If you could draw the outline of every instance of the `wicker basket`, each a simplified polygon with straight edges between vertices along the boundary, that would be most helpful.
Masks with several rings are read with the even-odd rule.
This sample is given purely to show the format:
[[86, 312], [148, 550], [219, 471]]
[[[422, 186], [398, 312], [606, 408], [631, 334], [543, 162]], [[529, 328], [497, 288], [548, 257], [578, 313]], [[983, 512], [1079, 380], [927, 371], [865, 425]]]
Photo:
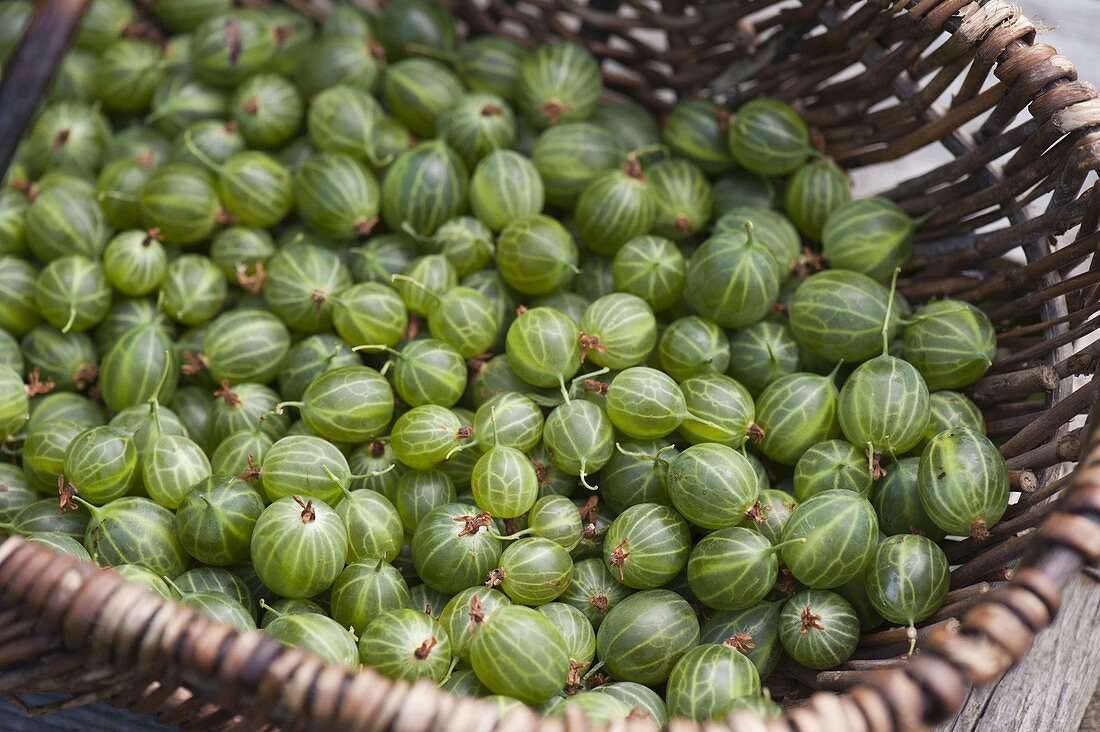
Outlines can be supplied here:
[[[1058, 612], [1063, 589], [1082, 567], [1100, 561], [1100, 432], [1077, 426], [1095, 404], [1092, 376], [1100, 348], [1091, 345], [1073, 353], [1073, 344], [1094, 329], [1100, 305], [1100, 262], [1091, 256], [1100, 242], [1100, 196], [1087, 177], [1100, 168], [1100, 100], [1068, 60], [1035, 39], [1035, 27], [1012, 6], [999, 0], [808, 0], [794, 9], [776, 0], [451, 0], [472, 33], [502, 33], [530, 44], [556, 35], [579, 39], [604, 59], [608, 86], [658, 109], [685, 95], [708, 92], [735, 102], [761, 93], [791, 100], [816, 129], [818, 147], [848, 169], [894, 161], [924, 148], [944, 146], [949, 160], [884, 192], [913, 215], [929, 215], [918, 234], [917, 254], [900, 285], [915, 300], [947, 295], [981, 305], [998, 327], [1000, 345], [1009, 351], [969, 393], [983, 407], [991, 436], [1002, 445], [1019, 499], [986, 541], [961, 540], [946, 549], [956, 567], [947, 604], [920, 629], [919, 654], [906, 662], [904, 628], [865, 635], [855, 661], [821, 674], [788, 667], [795, 701], [786, 719], [763, 722], [739, 715], [707, 726], [677, 720], [677, 730], [893, 730], [922, 728], [959, 710], [969, 685], [990, 682], [1018, 662]], [[580, 730], [589, 727], [582, 718], [540, 719], [530, 710], [514, 709], [504, 716], [489, 702], [447, 695], [428, 683], [411, 685], [329, 666], [256, 633], [242, 634], [124, 582], [121, 577], [14, 538], [0, 544], [0, 692], [12, 698], [31, 692], [62, 693], [65, 699], [29, 710], [39, 714], [100, 699], [194, 729]], [[36, 101], [23, 91], [53, 71], [41, 58], [56, 58], [82, 0], [53, 0], [34, 44], [25, 47], [0, 94], [9, 124]], [[617, 730], [650, 728], [644, 719], [613, 723]], [[854, 684], [843, 695], [811, 691]], [[1072, 476], [1067, 467], [1087, 455]]]

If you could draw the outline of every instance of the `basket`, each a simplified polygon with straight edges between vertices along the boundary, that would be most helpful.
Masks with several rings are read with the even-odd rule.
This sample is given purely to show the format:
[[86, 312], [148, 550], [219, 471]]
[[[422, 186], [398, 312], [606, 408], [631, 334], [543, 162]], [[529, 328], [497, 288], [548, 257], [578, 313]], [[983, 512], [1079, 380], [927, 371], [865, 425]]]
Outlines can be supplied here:
[[[910, 299], [950, 296], [980, 305], [997, 326], [1005, 355], [969, 393], [983, 408], [991, 435], [1002, 447], [1019, 500], [985, 541], [962, 540], [946, 549], [955, 567], [948, 602], [919, 631], [919, 654], [905, 659], [905, 628], [866, 634], [856, 659], [832, 672], [787, 668], [788, 717], [764, 722], [740, 713], [718, 723], [672, 722], [673, 729], [719, 731], [916, 730], [958, 712], [971, 685], [991, 682], [1020, 661], [1059, 611], [1064, 589], [1082, 568], [1100, 562], [1100, 433], [1080, 418], [1097, 414], [1094, 375], [1100, 346], [1072, 347], [1094, 329], [1100, 305], [1100, 261], [1091, 255], [1100, 243], [1100, 196], [1089, 175], [1100, 168], [1100, 100], [1067, 59], [1036, 39], [1036, 28], [1012, 5], [996, 0], [804, 0], [799, 7], [773, 0], [451, 0], [452, 7], [473, 33], [507, 34], [529, 45], [556, 36], [581, 41], [602, 58], [609, 88], [660, 110], [684, 95], [709, 94], [734, 103], [765, 93], [794, 103], [818, 132], [816, 146], [849, 170], [894, 161], [928, 148], [948, 150], [944, 162], [881, 193], [925, 220], [917, 235], [916, 255], [899, 284]], [[120, 576], [13, 538], [0, 543], [0, 692], [14, 700], [31, 693], [62, 694], [61, 700], [26, 709], [46, 713], [100, 699], [194, 730], [586, 730], [591, 725], [580, 717], [545, 719], [522, 707], [506, 712], [483, 700], [453, 697], [424, 682], [413, 685], [333, 667], [256, 633], [242, 634], [125, 582]], [[60, 49], [84, 0], [52, 0], [21, 52], [0, 94], [11, 125], [33, 112], [32, 80], [48, 79]], [[649, 730], [646, 719], [613, 722], [613, 730]]]

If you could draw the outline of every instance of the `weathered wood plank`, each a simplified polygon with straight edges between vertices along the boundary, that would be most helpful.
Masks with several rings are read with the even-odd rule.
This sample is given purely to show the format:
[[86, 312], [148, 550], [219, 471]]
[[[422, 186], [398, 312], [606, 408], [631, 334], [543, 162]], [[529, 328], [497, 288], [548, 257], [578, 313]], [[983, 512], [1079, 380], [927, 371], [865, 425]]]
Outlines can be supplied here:
[[1067, 590], [1062, 611], [1053, 630], [1041, 635], [1022, 664], [993, 685], [972, 692], [963, 710], [953, 722], [940, 727], [940, 732], [1058, 732], [1079, 729], [1100, 677], [1100, 644], [1096, 636], [1096, 627], [1100, 617], [1100, 583], [1082, 575]]

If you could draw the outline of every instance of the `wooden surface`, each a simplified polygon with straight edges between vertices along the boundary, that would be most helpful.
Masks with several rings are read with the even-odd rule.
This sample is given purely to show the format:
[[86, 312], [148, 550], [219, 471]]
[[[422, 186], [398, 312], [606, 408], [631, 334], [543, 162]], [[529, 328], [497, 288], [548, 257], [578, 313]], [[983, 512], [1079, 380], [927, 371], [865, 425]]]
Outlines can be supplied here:
[[[1100, 695], [1095, 695], [1100, 674], [1100, 639], [1097, 635], [1097, 625], [1100, 621], [1100, 582], [1083, 576], [1068, 592], [1065, 605], [1054, 631], [1043, 634], [1023, 664], [992, 686], [973, 692], [963, 712], [952, 722], [941, 727], [942, 732], [1100, 732]], [[1076, 64], [1083, 78], [1100, 84], [1100, 0], [1019, 0], [1027, 16], [1049, 27], [1040, 38]], [[29, 720], [0, 698], [0, 730], [7, 732], [134, 732], [140, 730], [168, 730], [149, 721], [102, 704]], [[926, 169], [928, 158], [913, 157], [857, 175], [857, 189], [870, 192]]]

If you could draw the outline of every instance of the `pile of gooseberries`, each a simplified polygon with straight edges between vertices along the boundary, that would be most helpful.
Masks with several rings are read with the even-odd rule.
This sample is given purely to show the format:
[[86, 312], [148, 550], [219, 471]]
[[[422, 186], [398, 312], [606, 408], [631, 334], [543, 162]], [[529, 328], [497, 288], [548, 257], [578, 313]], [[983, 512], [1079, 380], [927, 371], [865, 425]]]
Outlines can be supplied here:
[[[528, 51], [501, 37], [458, 39], [455, 21], [436, 0], [391, 0], [377, 16], [341, 3], [320, 25], [275, 3], [239, 10], [227, 0], [95, 0], [0, 193], [0, 530], [92, 562], [244, 631], [255, 630], [346, 667], [368, 666], [393, 679], [428, 679], [449, 691], [561, 715], [574, 708], [598, 722], [633, 716], [714, 720], [741, 708], [776, 715], [767, 680], [782, 656], [811, 669], [835, 668], [854, 654], [860, 633], [888, 623], [911, 629], [940, 610], [949, 586], [945, 536], [986, 538], [1009, 503], [1008, 473], [976, 405], [959, 391], [983, 376], [996, 357], [994, 328], [978, 307], [951, 299], [911, 305], [896, 288], [897, 271], [911, 258], [915, 220], [886, 198], [854, 198], [846, 174], [812, 145], [809, 127], [790, 105], [762, 97], [733, 109], [709, 99], [684, 99], [662, 117], [603, 90], [598, 59], [576, 43], [552, 42]], [[18, 0], [0, 5], [0, 62], [8, 55], [32, 3]]]

